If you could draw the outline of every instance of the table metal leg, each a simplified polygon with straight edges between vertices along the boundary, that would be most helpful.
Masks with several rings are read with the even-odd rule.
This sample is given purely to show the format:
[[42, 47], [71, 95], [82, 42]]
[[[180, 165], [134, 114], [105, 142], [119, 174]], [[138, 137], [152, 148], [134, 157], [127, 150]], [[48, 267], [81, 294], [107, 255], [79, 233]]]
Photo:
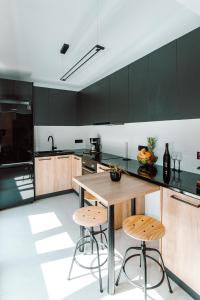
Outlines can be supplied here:
[[107, 285], [108, 294], [114, 294], [115, 290], [115, 263], [114, 258], [115, 260], [114, 254], [115, 242], [114, 223], [114, 205], [112, 205], [108, 207], [108, 287]]
[[[84, 207], [84, 187], [83, 189], [80, 185], [79, 187], [79, 205], [80, 209], [82, 207]], [[84, 235], [84, 227], [82, 226], [80, 226], [80, 237], [81, 239]], [[84, 251], [84, 246], [83, 246], [79, 248], [79, 251], [82, 252]]]

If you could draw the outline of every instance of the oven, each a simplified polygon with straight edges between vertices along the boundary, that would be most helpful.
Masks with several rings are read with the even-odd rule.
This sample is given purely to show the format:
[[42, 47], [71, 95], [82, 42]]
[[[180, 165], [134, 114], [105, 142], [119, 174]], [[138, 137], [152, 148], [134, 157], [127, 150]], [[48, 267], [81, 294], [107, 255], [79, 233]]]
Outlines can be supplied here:
[[93, 156], [88, 155], [84, 155], [82, 158], [82, 175], [91, 174], [93, 174], [97, 172], [97, 162], [91, 157]]

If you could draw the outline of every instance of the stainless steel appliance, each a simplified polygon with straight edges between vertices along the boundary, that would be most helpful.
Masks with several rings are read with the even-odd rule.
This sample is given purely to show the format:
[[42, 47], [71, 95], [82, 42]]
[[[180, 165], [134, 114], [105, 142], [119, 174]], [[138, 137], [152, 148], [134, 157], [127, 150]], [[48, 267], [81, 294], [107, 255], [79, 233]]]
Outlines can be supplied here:
[[86, 155], [83, 155], [82, 160], [82, 175], [91, 174], [96, 173], [97, 171], [97, 160], [96, 162], [93, 156], [93, 155], [88, 154], [84, 154]]
[[34, 198], [34, 182], [33, 145], [33, 119], [31, 105], [28, 100], [24, 101], [20, 101], [8, 99], [2, 99], [0, 102], [0, 209], [12, 207], [28, 203], [33, 202]]
[[90, 143], [92, 146], [90, 151], [94, 153], [100, 153], [101, 151], [101, 145], [100, 138], [90, 138]]

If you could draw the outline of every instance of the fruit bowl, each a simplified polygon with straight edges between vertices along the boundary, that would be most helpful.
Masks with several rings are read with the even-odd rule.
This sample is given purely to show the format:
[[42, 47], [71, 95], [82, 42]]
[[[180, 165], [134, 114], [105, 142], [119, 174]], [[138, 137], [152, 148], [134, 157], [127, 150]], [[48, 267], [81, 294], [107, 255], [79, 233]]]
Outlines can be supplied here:
[[159, 157], [155, 156], [153, 152], [149, 151], [144, 148], [140, 151], [139, 152], [137, 156], [137, 159], [140, 164], [144, 166], [145, 165], [154, 165], [156, 162], [158, 158]]

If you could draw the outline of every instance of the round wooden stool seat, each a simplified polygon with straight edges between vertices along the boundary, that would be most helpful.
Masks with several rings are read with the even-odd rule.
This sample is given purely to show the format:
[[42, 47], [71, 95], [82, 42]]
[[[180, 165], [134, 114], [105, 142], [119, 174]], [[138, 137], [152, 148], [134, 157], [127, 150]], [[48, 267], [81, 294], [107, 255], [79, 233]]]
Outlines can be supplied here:
[[90, 201], [97, 201], [96, 197], [89, 193], [90, 192], [85, 191], [84, 194], [84, 199]]
[[164, 236], [165, 232], [165, 228], [160, 222], [153, 218], [148, 216], [142, 215], [134, 215], [136, 216], [131, 216], [125, 219], [123, 223], [123, 229], [126, 234], [138, 240], [144, 241], [157, 240], [161, 239]]
[[94, 206], [87, 206], [89, 207], [84, 207], [76, 210], [73, 216], [74, 221], [79, 225], [86, 227], [94, 227], [102, 225], [107, 222], [107, 211], [105, 208]]

